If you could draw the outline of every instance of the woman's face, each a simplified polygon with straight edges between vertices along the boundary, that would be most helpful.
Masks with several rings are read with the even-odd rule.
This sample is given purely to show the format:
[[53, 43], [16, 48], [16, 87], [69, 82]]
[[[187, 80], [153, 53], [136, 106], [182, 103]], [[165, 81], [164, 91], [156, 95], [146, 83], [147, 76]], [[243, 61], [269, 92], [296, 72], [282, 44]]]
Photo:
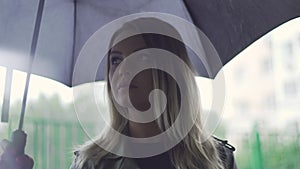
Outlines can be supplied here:
[[[141, 49], [146, 48], [146, 45], [144, 41], [141, 36], [136, 36], [127, 39], [116, 45], [112, 48], [110, 53], [109, 60], [109, 79], [112, 92], [113, 98], [117, 103], [123, 107], [130, 108], [130, 101], [135, 108], [140, 111], [144, 111], [150, 109], [150, 104], [148, 98], [150, 93], [153, 89], [152, 71], [149, 69], [144, 70], [138, 73], [133, 79], [129, 79], [129, 75], [131, 74], [132, 66], [141, 66], [134, 64], [127, 65], [121, 64], [124, 59], [132, 53]], [[137, 57], [143, 62], [147, 62], [147, 58], [141, 55]], [[129, 101], [126, 95], [126, 91], [129, 87]], [[115, 81], [113, 81], [113, 76], [117, 76], [114, 77]]]

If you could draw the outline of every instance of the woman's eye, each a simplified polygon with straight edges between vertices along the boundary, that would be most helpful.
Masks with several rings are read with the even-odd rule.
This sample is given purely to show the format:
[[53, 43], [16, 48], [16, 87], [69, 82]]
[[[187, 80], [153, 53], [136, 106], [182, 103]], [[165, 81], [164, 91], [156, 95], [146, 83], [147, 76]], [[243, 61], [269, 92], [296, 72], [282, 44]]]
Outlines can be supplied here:
[[122, 58], [120, 57], [112, 57], [111, 60], [111, 64], [113, 65], [117, 65], [121, 63], [122, 62]]

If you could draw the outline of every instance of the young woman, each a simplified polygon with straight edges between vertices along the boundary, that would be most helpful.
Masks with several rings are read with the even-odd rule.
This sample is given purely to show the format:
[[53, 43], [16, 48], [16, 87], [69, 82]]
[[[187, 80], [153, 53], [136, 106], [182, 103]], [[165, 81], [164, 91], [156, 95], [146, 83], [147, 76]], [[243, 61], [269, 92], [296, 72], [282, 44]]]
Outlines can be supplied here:
[[[190, 117], [195, 113], [196, 119], [190, 130], [182, 139], [179, 143], [168, 150], [160, 154], [149, 157], [137, 158], [126, 157], [109, 153], [98, 145], [107, 142], [106, 147], [113, 147], [123, 143], [118, 142], [118, 137], [112, 137], [113, 134], [108, 131], [101, 137], [95, 141], [85, 145], [75, 152], [76, 157], [70, 169], [118, 169], [120, 168], [129, 169], [198, 169], [202, 168], [209, 169], [227, 169], [236, 168], [233, 153], [233, 149], [225, 142], [212, 137], [205, 138], [205, 130], [201, 123], [201, 113], [197, 86], [194, 78], [194, 74], [182, 68], [178, 65], [172, 64], [172, 61], [163, 59], [157, 60], [146, 52], [140, 52], [135, 59], [136, 63], [123, 66], [121, 64], [125, 59], [136, 52], [146, 49], [161, 49], [171, 52], [184, 62], [192, 71], [192, 67], [185, 46], [182, 42], [179, 34], [174, 27], [167, 23], [158, 19], [150, 18], [142, 18], [125, 23], [122, 28], [115, 32], [111, 40], [108, 56], [107, 73], [107, 90], [110, 103], [111, 127], [118, 132], [130, 137], [139, 138], [149, 138], [160, 134], [170, 128], [179, 116], [180, 109], [183, 116]], [[163, 91], [167, 100], [166, 107], [161, 115], [156, 119], [150, 122], [140, 123], [126, 118], [120, 114], [119, 110], [129, 114], [136, 109], [140, 111], [146, 111], [151, 109], [152, 103], [150, 105], [149, 95], [153, 89], [159, 89]], [[168, 73], [158, 69], [146, 69], [140, 72], [131, 80], [130, 75], [132, 67], [149, 63], [154, 62], [154, 64], [166, 65], [174, 74], [182, 80], [181, 84], [185, 85], [185, 90], [181, 92], [177, 81]], [[145, 33], [149, 28], [160, 29], [161, 32], [167, 32], [178, 38], [152, 33]], [[178, 129], [174, 134], [183, 135], [182, 129]], [[154, 117], [156, 117], [155, 112], [148, 112]], [[160, 98], [156, 98], [153, 103]], [[182, 122], [182, 126], [187, 125]], [[133, 35], [128, 37], [129, 33]], [[158, 56], [162, 58], [165, 56]]]
[[[236, 167], [233, 155], [234, 148], [229, 145], [224, 141], [218, 139], [212, 136], [207, 135], [201, 121], [201, 113], [198, 91], [193, 72], [188, 70], [169, 59], [163, 59], [165, 53], [155, 59], [153, 54], [144, 49], [160, 49], [172, 53], [192, 70], [192, 67], [185, 46], [181, 41], [181, 37], [175, 28], [169, 24], [161, 20], [153, 18], [142, 18], [125, 23], [112, 37], [108, 54], [107, 71], [107, 92], [109, 97], [111, 121], [110, 125], [112, 129], [108, 129], [96, 140], [87, 143], [80, 148], [75, 153], [75, 158], [70, 169], [187, 169], [235, 169]], [[146, 157], [144, 151], [134, 147], [130, 148], [137, 154], [144, 154], [140, 157], [131, 157], [119, 155], [110, 150], [122, 149], [121, 135], [116, 135], [113, 130], [126, 136], [134, 138], [151, 138], [160, 135], [173, 127], [178, 118], [179, 123], [175, 129], [171, 131], [163, 143], [167, 148], [160, 153]], [[162, 65], [167, 67], [169, 72], [154, 67], [143, 70], [133, 76], [132, 74], [133, 67], [143, 67], [150, 63], [156, 65]], [[145, 32], [150, 27], [174, 35], [172, 37], [161, 34]], [[149, 113], [145, 116], [154, 119], [142, 122], [138, 122], [143, 118], [135, 118], [141, 114], [135, 114], [132, 112]], [[123, 64], [128, 57], [139, 51], [139, 53], [134, 59], [134, 64]], [[151, 93], [154, 89], [158, 89], [164, 92], [166, 102], [164, 102], [160, 95]], [[161, 106], [163, 107], [161, 115], [154, 111]], [[167, 143], [178, 143], [170, 147]], [[155, 143], [150, 144], [160, 144], [160, 139]], [[190, 119], [194, 123], [187, 124]], [[132, 34], [133, 36], [126, 37], [128, 34]], [[27, 162], [31, 160], [27, 156]], [[26, 169], [30, 169], [29, 165]], [[165, 107], [162, 105], [166, 103]], [[121, 111], [127, 115], [122, 114]]]

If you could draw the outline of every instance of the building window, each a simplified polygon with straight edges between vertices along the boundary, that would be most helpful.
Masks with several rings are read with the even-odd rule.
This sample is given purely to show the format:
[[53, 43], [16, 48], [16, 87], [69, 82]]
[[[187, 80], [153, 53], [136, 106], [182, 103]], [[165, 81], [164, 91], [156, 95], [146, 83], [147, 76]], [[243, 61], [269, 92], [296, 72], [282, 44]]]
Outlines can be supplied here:
[[262, 72], [266, 74], [268, 74], [272, 72], [273, 70], [273, 62], [271, 57], [268, 57], [270, 58], [266, 58], [264, 61], [263, 59], [262, 66]]
[[286, 56], [284, 57], [289, 57], [293, 55], [293, 46], [291, 42], [286, 43], [284, 44], [282, 50], [283, 48], [283, 54]]
[[283, 63], [284, 68], [288, 71], [294, 71], [296, 67], [295, 63], [296, 65], [295, 58], [293, 52], [293, 44], [290, 42], [286, 43], [285, 43], [282, 48], [283, 54], [282, 52]]
[[296, 67], [295, 68], [295, 63], [290, 61], [289, 61], [285, 63], [285, 66], [286, 70], [290, 71], [294, 71]]
[[235, 104], [235, 108], [239, 114], [244, 115], [246, 115], [249, 111], [250, 108], [248, 103], [244, 101], [240, 101], [242, 102], [238, 102]]
[[265, 41], [267, 46], [271, 51], [273, 46], [272, 37], [270, 36], [265, 36]]
[[263, 102], [265, 109], [270, 110], [275, 110], [276, 106], [276, 101], [275, 96], [274, 94], [270, 94], [266, 96]]
[[296, 81], [287, 81], [289, 82], [285, 82], [283, 88], [285, 96], [290, 97], [298, 96], [297, 95], [298, 91], [298, 89], [299, 91], [298, 86]]

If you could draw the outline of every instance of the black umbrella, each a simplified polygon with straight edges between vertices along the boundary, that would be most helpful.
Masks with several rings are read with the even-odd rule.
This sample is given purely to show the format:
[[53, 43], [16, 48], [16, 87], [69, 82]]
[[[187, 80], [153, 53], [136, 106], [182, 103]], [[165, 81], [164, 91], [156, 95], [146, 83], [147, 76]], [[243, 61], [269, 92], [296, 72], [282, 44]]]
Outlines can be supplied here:
[[[11, 51], [17, 52], [21, 56], [9, 57], [0, 54], [0, 65], [7, 67], [6, 84], [6, 89], [3, 107], [2, 117], [2, 121], [8, 121], [8, 113], [11, 73], [12, 69], [22, 70], [28, 73], [24, 95], [19, 129], [22, 129], [24, 115], [26, 102], [27, 91], [31, 73], [47, 77], [58, 81], [68, 86], [72, 86], [72, 78], [74, 66], [79, 52], [85, 42], [94, 32], [107, 23], [122, 16], [139, 12], [161, 12], [176, 15], [194, 23], [209, 38], [219, 55], [223, 65], [224, 65], [245, 48], [260, 37], [281, 24], [300, 16], [300, 0], [225, 0], [221, 1], [213, 0], [147, 0], [143, 1], [129, 0], [124, 1], [122, 0], [100, 1], [96, 0], [51, 0], [44, 2], [44, 0], [40, 0], [39, 4], [32, 0], [23, 1], [17, 0], [2, 0], [0, 3], [0, 50]], [[104, 76], [104, 72], [100, 72], [96, 80], [101, 80]], [[218, 65], [209, 65], [218, 70], [222, 68]], [[201, 67], [196, 67], [200, 75], [203, 74]], [[213, 78], [217, 72], [212, 76], [208, 77]]]
[[[44, 9], [37, 14], [38, 4], [36, 0], [29, 0], [25, 1], [15, 0], [2, 0], [0, 3], [0, 50], [19, 52], [18, 53], [23, 56], [17, 56], [8, 58], [4, 55], [0, 55], [0, 65], [5, 66], [9, 66], [14, 69], [28, 71], [29, 57], [30, 49], [35, 45], [31, 45], [33, 34], [39, 35], [36, 51], [36, 56], [32, 69], [32, 73], [53, 79], [62, 83], [68, 86], [72, 86], [72, 76], [74, 65], [79, 52], [84, 44], [91, 35], [100, 28], [111, 21], [130, 14], [141, 12], [161, 12], [175, 15], [192, 22], [208, 37], [219, 54], [221, 60], [224, 65], [236, 55], [254, 41], [276, 27], [292, 19], [300, 16], [300, 0], [242, 0], [225, 0], [221, 1], [213, 0], [147, 0], [143, 1], [129, 0], [124, 1], [120, 0], [103, 1], [93, 0], [53, 0], [45, 1]], [[41, 23], [37, 22], [37, 18], [42, 16]], [[40, 30], [34, 27], [39, 24], [41, 25]], [[104, 73], [98, 78], [103, 79]], [[38, 9], [42, 9], [43, 5], [40, 5]]]

